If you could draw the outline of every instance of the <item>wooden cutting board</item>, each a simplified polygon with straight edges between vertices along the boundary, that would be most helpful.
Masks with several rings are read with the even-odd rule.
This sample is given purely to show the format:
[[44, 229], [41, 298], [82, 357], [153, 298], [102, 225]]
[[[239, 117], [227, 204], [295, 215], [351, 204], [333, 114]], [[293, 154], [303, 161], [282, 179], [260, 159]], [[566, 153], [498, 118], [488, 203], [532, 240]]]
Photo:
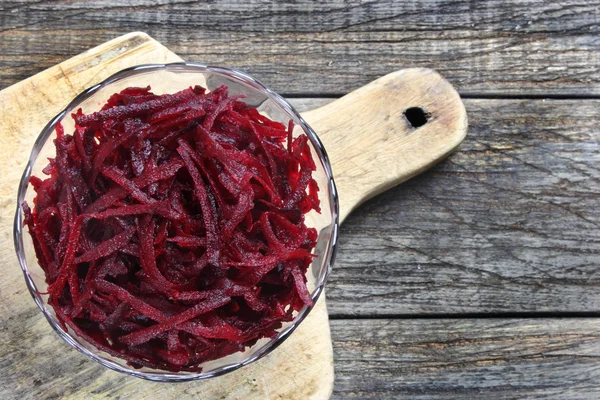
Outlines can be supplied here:
[[[291, 337], [267, 357], [229, 374], [208, 380], [170, 384], [149, 382], [108, 370], [67, 346], [52, 330], [30, 297], [14, 252], [12, 234], [17, 185], [34, 142], [44, 125], [77, 94], [123, 68], [146, 63], [163, 63], [181, 61], [179, 57], [144, 33], [132, 33], [113, 40], [64, 62], [0, 92], [0, 235], [0, 256], [3, 263], [3, 275], [0, 284], [0, 398], [7, 400], [29, 398], [86, 398], [157, 399], [185, 398], [220, 399], [327, 399], [332, 392], [334, 375], [332, 349], [325, 299], [323, 295], [312, 312]], [[330, 157], [340, 197], [341, 221], [361, 202], [417, 174], [449, 154], [464, 138], [467, 126], [465, 110], [458, 95], [451, 86], [436, 73], [425, 69], [410, 69], [390, 74], [338, 100], [303, 115], [322, 139]], [[413, 127], [426, 120], [422, 127]]]

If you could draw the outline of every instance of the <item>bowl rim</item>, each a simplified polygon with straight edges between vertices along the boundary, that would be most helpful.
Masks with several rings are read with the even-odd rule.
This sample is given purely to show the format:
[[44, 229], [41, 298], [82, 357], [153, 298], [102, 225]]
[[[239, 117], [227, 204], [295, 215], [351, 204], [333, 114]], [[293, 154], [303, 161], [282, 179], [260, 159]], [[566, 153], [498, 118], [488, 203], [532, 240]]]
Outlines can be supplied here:
[[24, 233], [22, 205], [28, 187], [32, 169], [42, 147], [54, 132], [56, 124], [63, 119], [81, 103], [106, 86], [133, 75], [157, 71], [190, 72], [213, 72], [233, 76], [245, 84], [249, 83], [257, 87], [273, 100], [289, 114], [298, 120], [302, 129], [306, 133], [322, 163], [327, 180], [332, 220], [324, 271], [320, 275], [311, 296], [315, 305], [319, 298], [334, 264], [337, 249], [339, 226], [339, 200], [329, 158], [321, 141], [315, 132], [288, 101], [262, 83], [246, 73], [233, 68], [213, 66], [190, 62], [177, 62], [173, 63], [143, 64], [123, 69], [113, 74], [99, 83], [84, 90], [69, 102], [69, 104], [46, 124], [35, 141], [26, 166], [19, 183], [17, 197], [17, 205], [14, 219], [13, 238], [16, 254], [30, 293], [36, 304], [56, 333], [72, 347], [105, 367], [115, 371], [147, 380], [161, 382], [181, 382], [206, 379], [221, 376], [261, 359], [281, 345], [309, 314], [313, 307], [304, 307], [288, 327], [282, 330], [272, 339], [253, 354], [242, 361], [218, 367], [207, 372], [187, 372], [183, 374], [155, 369], [151, 372], [137, 370], [132, 367], [125, 367], [106, 359], [80, 344], [73, 336], [64, 329], [54, 315], [48, 309], [37, 288], [29, 271], [25, 254], [23, 240]]

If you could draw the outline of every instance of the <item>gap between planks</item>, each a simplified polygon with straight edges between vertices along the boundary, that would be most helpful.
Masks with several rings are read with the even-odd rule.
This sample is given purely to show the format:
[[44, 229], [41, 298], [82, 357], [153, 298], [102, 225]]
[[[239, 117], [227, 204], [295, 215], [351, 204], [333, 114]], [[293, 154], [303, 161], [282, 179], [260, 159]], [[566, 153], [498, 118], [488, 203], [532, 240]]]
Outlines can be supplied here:
[[329, 314], [329, 320], [387, 320], [393, 319], [412, 320], [458, 319], [543, 319], [554, 318], [558, 319], [575, 318], [600, 318], [600, 311], [592, 311], [588, 312], [514, 312], [492, 313], [444, 313], [422, 314], [392, 314], [370, 315]]

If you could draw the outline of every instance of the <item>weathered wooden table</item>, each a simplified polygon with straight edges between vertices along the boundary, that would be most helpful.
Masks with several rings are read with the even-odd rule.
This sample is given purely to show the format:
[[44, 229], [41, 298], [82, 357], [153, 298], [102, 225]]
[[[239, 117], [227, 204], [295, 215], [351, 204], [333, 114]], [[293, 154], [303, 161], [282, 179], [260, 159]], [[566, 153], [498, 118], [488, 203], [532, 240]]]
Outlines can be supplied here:
[[[457, 153], [428, 172], [368, 202], [349, 217], [341, 231], [339, 254], [327, 291], [333, 340], [336, 378], [333, 398], [600, 398], [600, 90], [600, 1], [538, 1], [342, 1], [329, 4], [214, 1], [35, 1], [3, 0], [0, 4], [0, 89], [120, 34], [137, 30], [146, 31], [186, 60], [244, 69], [289, 98], [301, 110], [315, 107], [396, 69], [414, 66], [434, 67], [455, 85], [465, 100], [470, 124], [469, 135]], [[17, 386], [13, 399], [34, 398], [30, 388]], [[12, 328], [0, 325], [0, 336], [6, 345]], [[68, 394], [78, 382], [65, 381], [63, 391]], [[32, 311], [31, 321], [42, 318]]]

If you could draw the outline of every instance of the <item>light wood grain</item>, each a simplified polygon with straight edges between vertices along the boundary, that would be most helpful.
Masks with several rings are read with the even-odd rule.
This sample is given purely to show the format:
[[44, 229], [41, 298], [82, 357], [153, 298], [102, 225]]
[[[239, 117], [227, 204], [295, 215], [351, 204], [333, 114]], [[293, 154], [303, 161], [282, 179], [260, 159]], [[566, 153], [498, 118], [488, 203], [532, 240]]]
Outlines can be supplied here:
[[[333, 316], [351, 316], [483, 313], [560, 313], [600, 311], [600, 179], [600, 100], [515, 100], [466, 99], [465, 104], [469, 118], [469, 133], [457, 152], [427, 172], [374, 198], [352, 213], [341, 228], [339, 252], [328, 286], [328, 306]], [[304, 110], [320, 106], [331, 99], [298, 99], [294, 105]]]
[[281, 93], [294, 94], [344, 94], [392, 71], [410, 67], [426, 67], [436, 69], [464, 94], [559, 95], [600, 95], [600, 43], [598, 39], [600, 2], [596, 0], [511, 0], [507, 1], [401, 0], [366, 1], [360, 0], [274, 2], [266, 0], [233, 1], [145, 0], [84, 0], [40, 1], [4, 0], [0, 6], [0, 88], [9, 85], [120, 34], [138, 30], [145, 31], [188, 61], [237, 67], [250, 73]]
[[[330, 160], [340, 200], [340, 221], [344, 221], [351, 211], [368, 199], [391, 188], [429, 168], [452, 152], [465, 137], [467, 128], [467, 116], [459, 96], [449, 83], [434, 71], [426, 69], [406, 69], [389, 74], [337, 100], [317, 109], [301, 114], [319, 136], [324, 145]], [[420, 109], [428, 120], [421, 127], [412, 126], [405, 112], [412, 108]]]
[[4, 269], [0, 290], [0, 399], [79, 398], [114, 398], [143, 399], [193, 397], [231, 399], [307, 399], [324, 399], [329, 397], [333, 383], [333, 367], [331, 341], [324, 296], [317, 304], [311, 313], [291, 337], [267, 357], [242, 369], [215, 379], [176, 385], [152, 383], [110, 371], [66, 346], [46, 322], [29, 295], [13, 249], [11, 237], [17, 186], [31, 148], [43, 126], [77, 94], [87, 87], [95, 84], [123, 68], [144, 63], [180, 61], [179, 57], [143, 33], [134, 33], [110, 42], [91, 50], [0, 92], [0, 169], [2, 173], [0, 184], [0, 236], [3, 240], [0, 249]]
[[20, 286], [15, 285], [11, 295], [12, 304], [1, 298], [2, 305], [14, 307], [9, 314], [2, 314], [0, 337], [0, 398], [5, 400], [44, 399], [127, 399], [131, 400], [180, 399], [255, 399], [328, 399], [331, 393], [333, 384], [333, 370], [327, 313], [325, 307], [316, 307], [295, 333], [273, 353], [255, 363], [226, 375], [208, 380], [174, 384], [149, 382], [109, 370], [69, 347], [54, 333], [33, 303], [28, 294], [21, 293]]
[[332, 321], [332, 331], [335, 338], [334, 351], [336, 362], [336, 377], [334, 399], [409, 399], [413, 400], [438, 399], [597, 399], [600, 387], [600, 319], [447, 319], [393, 320], [385, 319]]

